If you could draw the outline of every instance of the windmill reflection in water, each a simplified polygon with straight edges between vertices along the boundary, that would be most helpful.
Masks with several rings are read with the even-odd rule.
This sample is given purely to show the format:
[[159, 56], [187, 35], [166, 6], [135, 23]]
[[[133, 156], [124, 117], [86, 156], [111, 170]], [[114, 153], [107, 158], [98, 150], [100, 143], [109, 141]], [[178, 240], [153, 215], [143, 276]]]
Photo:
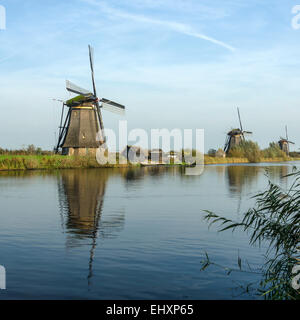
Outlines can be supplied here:
[[89, 270], [88, 278], [90, 286], [90, 281], [93, 275], [93, 263], [98, 239], [103, 239], [117, 237], [119, 232], [123, 230], [125, 219], [125, 214], [123, 209], [119, 208], [108, 214], [103, 213], [103, 209], [107, 182], [111, 174], [110, 170], [88, 170], [70, 170], [62, 171], [61, 175], [58, 181], [59, 198], [59, 202], [61, 214], [62, 228], [67, 235], [66, 246], [70, 249], [86, 245], [91, 243], [90, 247]]

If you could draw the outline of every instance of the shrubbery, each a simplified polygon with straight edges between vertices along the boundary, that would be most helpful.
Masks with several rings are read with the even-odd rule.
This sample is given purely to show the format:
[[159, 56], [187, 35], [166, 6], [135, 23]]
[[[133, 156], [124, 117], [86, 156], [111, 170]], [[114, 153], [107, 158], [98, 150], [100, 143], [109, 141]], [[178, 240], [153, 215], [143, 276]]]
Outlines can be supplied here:
[[55, 153], [51, 151], [47, 151], [43, 150], [39, 147], [37, 147], [31, 144], [31, 145], [28, 146], [23, 148], [23, 149], [12, 150], [4, 149], [0, 148], [0, 155], [51, 155]]
[[278, 144], [274, 142], [272, 142], [271, 144], [270, 142], [269, 148], [263, 150], [262, 153], [263, 157], [266, 158], [287, 158], [287, 156], [285, 152], [281, 150]]
[[[240, 144], [231, 149], [227, 156], [234, 158], [247, 158], [251, 163], [255, 163], [260, 162], [262, 158], [269, 159], [278, 159], [287, 160], [288, 158], [285, 152], [281, 150], [278, 144], [274, 142], [270, 143], [269, 147], [261, 151], [258, 144], [252, 141], [242, 141]], [[294, 152], [289, 155], [298, 158], [300, 155]]]
[[228, 157], [242, 158], [247, 158], [250, 162], [255, 163], [260, 161], [262, 157], [261, 151], [257, 143], [256, 143], [252, 141], [242, 141], [240, 144], [231, 149], [228, 155]]

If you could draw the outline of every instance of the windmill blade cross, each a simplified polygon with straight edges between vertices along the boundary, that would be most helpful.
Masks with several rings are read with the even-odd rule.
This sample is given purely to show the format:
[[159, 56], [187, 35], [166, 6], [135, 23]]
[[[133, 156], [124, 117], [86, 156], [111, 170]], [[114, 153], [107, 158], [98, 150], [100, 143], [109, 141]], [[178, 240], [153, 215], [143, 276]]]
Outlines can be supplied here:
[[66, 82], [66, 89], [70, 92], [81, 95], [85, 96], [89, 96], [93, 94], [91, 92], [76, 85], [68, 80]]

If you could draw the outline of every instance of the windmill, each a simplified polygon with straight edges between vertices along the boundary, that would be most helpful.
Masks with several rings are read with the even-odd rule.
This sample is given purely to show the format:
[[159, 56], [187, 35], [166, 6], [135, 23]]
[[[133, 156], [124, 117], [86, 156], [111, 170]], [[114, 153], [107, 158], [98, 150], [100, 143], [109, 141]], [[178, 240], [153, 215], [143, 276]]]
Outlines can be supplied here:
[[59, 131], [59, 137], [55, 151], [58, 152], [62, 148], [62, 154], [67, 155], [79, 155], [96, 154], [97, 149], [100, 147], [106, 148], [106, 140], [101, 109], [107, 110], [119, 114], [124, 114], [125, 110], [125, 106], [104, 98], [99, 99], [97, 93], [94, 74], [94, 57], [93, 48], [89, 45], [89, 54], [92, 82], [93, 90], [91, 91], [82, 88], [67, 80], [66, 83], [66, 90], [77, 95], [73, 98], [63, 103]]
[[232, 129], [231, 131], [227, 133], [227, 136], [225, 144], [224, 151], [228, 154], [230, 150], [237, 145], [238, 145], [243, 141], [245, 141], [245, 134], [252, 134], [252, 132], [248, 131], [244, 131], [243, 128], [240, 113], [239, 108], [237, 108], [240, 126], [240, 128], [236, 129]]
[[280, 137], [280, 139], [278, 143], [281, 150], [285, 152], [287, 155], [288, 157], [289, 155], [289, 144], [296, 144], [293, 142], [289, 141], [288, 134], [288, 128], [287, 126], [285, 127], [286, 133], [286, 138], [284, 138]]

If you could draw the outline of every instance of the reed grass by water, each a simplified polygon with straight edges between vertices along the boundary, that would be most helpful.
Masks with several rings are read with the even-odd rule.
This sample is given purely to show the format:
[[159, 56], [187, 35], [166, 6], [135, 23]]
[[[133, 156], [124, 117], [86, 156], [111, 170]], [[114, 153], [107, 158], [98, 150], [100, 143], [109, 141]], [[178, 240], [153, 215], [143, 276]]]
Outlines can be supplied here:
[[36, 155], [26, 156], [2, 155], [4, 156], [0, 156], [0, 170], [25, 170], [64, 169], [90, 168], [97, 168], [102, 167], [106, 168], [113, 167], [121, 167], [124, 165], [99, 165], [95, 157], [69, 157], [57, 155], [41, 156]]
[[[212, 224], [218, 223], [221, 231], [241, 229], [244, 232], [248, 233], [250, 238], [250, 245], [260, 245], [264, 242], [267, 246], [267, 251], [265, 255], [265, 264], [258, 269], [253, 269], [238, 256], [238, 268], [234, 270], [225, 266], [221, 266], [211, 262], [207, 253], [201, 270], [205, 270], [209, 265], [214, 264], [226, 270], [228, 274], [234, 272], [241, 272], [256, 273], [261, 275], [261, 280], [256, 286], [255, 292], [270, 300], [300, 300], [300, 290], [296, 289], [292, 284], [293, 278], [295, 283], [299, 277], [295, 274], [294, 270], [300, 261], [300, 216], [299, 212], [300, 202], [300, 171], [286, 176], [285, 178], [291, 177], [295, 178], [290, 188], [285, 190], [270, 180], [267, 190], [257, 193], [254, 197], [256, 203], [254, 207], [249, 209], [245, 214], [242, 221], [235, 221], [216, 214], [210, 211], [206, 211], [205, 219]], [[245, 287], [245, 291], [249, 292], [250, 288], [254, 284], [249, 284]]]
[[[100, 165], [97, 161], [95, 157], [90, 157], [86, 156], [80, 157], [73, 157], [57, 155], [0, 155], [0, 171], [19, 170], [40, 170], [63, 169], [105, 168], [114, 168], [138, 166], [137, 164], [118, 164], [120, 163], [112, 164]], [[231, 157], [225, 158], [220, 158], [205, 156], [205, 165], [220, 164], [241, 164], [251, 162], [246, 158]], [[299, 160], [298, 158], [286, 158], [261, 158], [259, 162], [275, 162]], [[180, 166], [185, 166], [185, 164], [176, 164]]]

